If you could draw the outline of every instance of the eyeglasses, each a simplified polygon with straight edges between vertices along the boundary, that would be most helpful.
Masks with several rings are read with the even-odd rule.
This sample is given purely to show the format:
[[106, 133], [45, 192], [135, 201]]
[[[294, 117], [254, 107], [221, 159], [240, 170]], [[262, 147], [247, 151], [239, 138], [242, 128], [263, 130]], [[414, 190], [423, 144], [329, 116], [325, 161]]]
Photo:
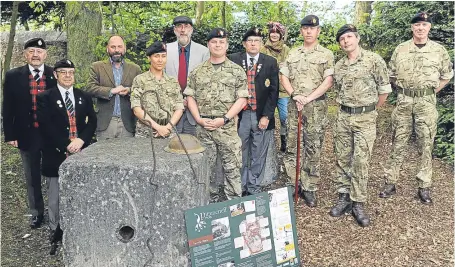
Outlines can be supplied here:
[[247, 39], [246, 42], [250, 44], [252, 43], [256, 43], [256, 44], [261, 42], [263, 40], [259, 39]]
[[188, 29], [192, 26], [189, 24], [178, 24], [174, 26], [176, 29], [180, 29], [185, 28], [183, 29]]
[[59, 71], [55, 71], [58, 73], [67, 76], [65, 75], [73, 76], [75, 73], [75, 71], [71, 71], [57, 70]]

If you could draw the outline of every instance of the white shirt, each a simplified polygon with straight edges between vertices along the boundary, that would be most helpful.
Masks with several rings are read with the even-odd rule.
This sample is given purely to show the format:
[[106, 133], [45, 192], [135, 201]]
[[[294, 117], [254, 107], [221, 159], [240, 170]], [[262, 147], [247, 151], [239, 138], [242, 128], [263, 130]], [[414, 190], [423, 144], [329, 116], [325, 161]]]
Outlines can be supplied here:
[[[250, 66], [251, 59], [249, 58], [253, 58], [247, 53], [247, 66]], [[259, 56], [260, 53], [257, 53], [256, 56], [252, 57], [254, 58], [254, 64], [257, 64]]]
[[74, 111], [76, 109], [75, 100], [74, 96], [73, 87], [69, 87], [71, 88], [67, 90], [58, 84], [57, 85], [57, 86], [62, 96], [63, 101], [65, 101], [61, 104], [66, 108], [65, 102], [66, 96], [66, 92], [68, 91], [70, 92], [69, 97], [73, 104]]
[[[39, 76], [41, 79], [44, 72], [44, 64], [43, 64], [38, 68], [39, 72]], [[35, 68], [30, 65], [27, 66], [29, 66], [30, 74], [31, 72], [34, 77], [36, 72], [34, 70]]]

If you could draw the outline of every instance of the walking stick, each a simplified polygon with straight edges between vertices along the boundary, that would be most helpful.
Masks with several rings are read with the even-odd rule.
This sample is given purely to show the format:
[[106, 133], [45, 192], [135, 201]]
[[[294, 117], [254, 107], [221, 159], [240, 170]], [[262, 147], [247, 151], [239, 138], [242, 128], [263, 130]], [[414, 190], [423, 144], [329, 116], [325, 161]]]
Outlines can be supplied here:
[[302, 133], [301, 135], [302, 119], [302, 111], [304, 110], [300, 110], [299, 112], [298, 110], [298, 121], [297, 140], [297, 148], [296, 167], [296, 171], [295, 190], [295, 195], [294, 193], [295, 200], [294, 198], [295, 204], [296, 204], [298, 200], [298, 184], [300, 172], [300, 153], [301, 139]]

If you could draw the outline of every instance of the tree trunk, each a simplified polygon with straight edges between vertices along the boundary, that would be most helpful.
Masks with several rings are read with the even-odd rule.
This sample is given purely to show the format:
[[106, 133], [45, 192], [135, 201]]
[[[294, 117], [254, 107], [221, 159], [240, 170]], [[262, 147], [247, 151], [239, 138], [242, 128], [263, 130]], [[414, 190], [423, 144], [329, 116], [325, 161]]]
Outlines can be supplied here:
[[76, 65], [76, 76], [75, 74], [76, 87], [83, 87], [88, 79], [90, 66], [92, 62], [96, 61], [97, 59], [94, 52], [96, 49], [98, 37], [101, 35], [102, 23], [102, 16], [101, 11], [97, 2], [75, 1], [77, 2], [66, 2], [66, 21], [67, 43], [67, 52], [68, 58]]
[[198, 27], [201, 25], [202, 16], [204, 12], [204, 6], [205, 2], [203, 1], [197, 1], [196, 6], [196, 20], [195, 24], [197, 28]]
[[2, 78], [6, 77], [5, 76], [6, 71], [10, 70], [10, 65], [12, 57], [12, 52], [14, 45], [14, 40], [16, 32], [16, 28], [18, 15], [18, 7], [20, 2], [18, 1], [14, 1], [13, 4], [10, 30], [7, 48], [3, 68]]
[[371, 19], [372, 5], [373, 1], [356, 1], [355, 4], [355, 25], [368, 24], [369, 24]]
[[221, 16], [222, 24], [222, 28], [226, 29], [226, 1], [223, 1], [221, 7]]

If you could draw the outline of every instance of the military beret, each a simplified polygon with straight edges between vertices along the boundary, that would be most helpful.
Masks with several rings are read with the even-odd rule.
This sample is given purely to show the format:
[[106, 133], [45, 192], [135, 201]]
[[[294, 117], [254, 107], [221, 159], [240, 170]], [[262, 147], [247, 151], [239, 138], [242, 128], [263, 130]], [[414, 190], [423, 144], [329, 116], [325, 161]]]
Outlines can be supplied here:
[[309, 15], [305, 17], [301, 20], [301, 26], [319, 26], [319, 18], [317, 16], [313, 15]]
[[226, 30], [222, 28], [214, 28], [208, 33], [207, 37], [207, 41], [209, 41], [214, 38], [227, 38], [228, 36], [228, 34]]
[[30, 47], [40, 48], [42, 49], [46, 49], [46, 45], [45, 41], [41, 38], [34, 38], [27, 41], [24, 46], [24, 49], [26, 49]]
[[189, 17], [185, 16], [178, 16], [173, 19], [173, 25], [182, 24], [188, 24], [193, 25], [193, 23], [191, 19]]
[[282, 38], [283, 38], [285, 33], [285, 29], [283, 25], [278, 22], [270, 22], [268, 25], [269, 33], [279, 33], [281, 37]]
[[261, 37], [262, 37], [262, 34], [260, 29], [256, 27], [252, 27], [254, 28], [250, 28], [244, 35], [243, 34], [242, 41], [246, 41], [248, 37], [252, 36]]
[[167, 52], [167, 49], [166, 44], [161, 41], [157, 41], [150, 45], [146, 52], [146, 56], [150, 56], [156, 53]]
[[425, 12], [419, 12], [412, 18], [411, 23], [412, 24], [419, 22], [427, 22], [432, 23], [431, 17]]
[[60, 68], [75, 68], [75, 66], [73, 62], [67, 59], [64, 59], [57, 61], [54, 66], [54, 71], [55, 71]]
[[340, 36], [346, 33], [351, 32], [357, 32], [357, 30], [355, 26], [351, 24], [345, 24], [339, 29], [336, 35], [336, 41], [339, 42]]

